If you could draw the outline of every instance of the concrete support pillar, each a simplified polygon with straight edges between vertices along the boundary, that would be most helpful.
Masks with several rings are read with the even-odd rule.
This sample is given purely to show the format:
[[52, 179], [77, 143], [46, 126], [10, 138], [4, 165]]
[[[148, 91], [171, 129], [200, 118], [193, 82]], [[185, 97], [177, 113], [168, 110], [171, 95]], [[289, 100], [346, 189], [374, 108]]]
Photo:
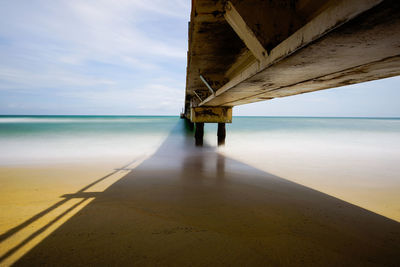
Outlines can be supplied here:
[[194, 123], [190, 121], [191, 120], [185, 118], [185, 126], [186, 130], [192, 132], [194, 129]]
[[205, 107], [201, 106], [203, 107], [197, 107], [191, 108], [190, 118], [192, 122], [218, 123], [231, 123], [232, 121], [232, 107]]
[[204, 123], [202, 122], [198, 122], [196, 123], [195, 124], [195, 140], [196, 146], [201, 146], [203, 145], [204, 127]]
[[218, 123], [218, 130], [217, 134], [218, 140], [218, 146], [224, 145], [225, 143], [226, 132], [225, 123]]

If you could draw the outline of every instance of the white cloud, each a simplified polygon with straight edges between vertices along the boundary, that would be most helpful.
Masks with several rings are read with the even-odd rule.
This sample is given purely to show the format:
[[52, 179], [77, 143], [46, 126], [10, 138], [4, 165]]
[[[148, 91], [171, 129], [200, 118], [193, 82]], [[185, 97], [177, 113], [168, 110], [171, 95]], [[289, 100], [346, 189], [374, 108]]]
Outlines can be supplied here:
[[[182, 105], [184, 92], [187, 37], [187, 23], [189, 16], [189, 2], [182, 0], [163, 1], [113, 0], [75, 0], [53, 1], [48, 0], [30, 1], [15, 1], [9, 0], [3, 2], [0, 11], [0, 88], [3, 92], [34, 92], [40, 89], [51, 88], [50, 95], [57, 91], [58, 96], [89, 101], [100, 105], [127, 104], [134, 110], [141, 107], [146, 108], [152, 106], [155, 98], [162, 105]], [[180, 84], [175, 87], [170, 84]], [[162, 82], [168, 83], [165, 87]], [[153, 92], [147, 97], [148, 92]], [[2, 43], [2, 39], [8, 42]]]
[[49, 88], [47, 87], [55, 88], [60, 85], [74, 87], [74, 86], [81, 87], [89, 86], [108, 85], [112, 85], [116, 84], [116, 81], [81, 75], [77, 73], [72, 72], [68, 72], [62, 69], [58, 70], [51, 70], [45, 73], [22, 70], [18, 69], [6, 68], [0, 68], [0, 89], [13, 89], [10, 84], [15, 84], [17, 88], [25, 87], [29, 87], [33, 89], [40, 88]]

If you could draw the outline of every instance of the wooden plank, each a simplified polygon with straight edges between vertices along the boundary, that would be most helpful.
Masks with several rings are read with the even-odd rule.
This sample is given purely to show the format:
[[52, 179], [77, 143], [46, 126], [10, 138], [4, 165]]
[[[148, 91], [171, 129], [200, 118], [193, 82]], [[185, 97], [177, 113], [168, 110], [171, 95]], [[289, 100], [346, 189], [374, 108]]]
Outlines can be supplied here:
[[233, 78], [219, 89], [217, 91], [215, 95], [212, 95], [199, 104], [199, 106], [207, 105], [211, 101], [239, 84], [280, 61], [290, 56], [290, 55], [318, 39], [362, 13], [368, 10], [382, 2], [382, 0], [367, 0], [363, 1], [359, 0], [342, 0], [336, 2], [296, 32], [272, 50], [269, 56], [262, 62], [257, 61], [247, 66]]
[[209, 90], [210, 90], [211, 94], [215, 94], [215, 93], [214, 89], [210, 86], [206, 79], [201, 75], [199, 76], [201, 80], [206, 86]]
[[247, 47], [252, 53], [256, 59], [260, 61], [264, 61], [267, 56], [267, 52], [259, 41], [256, 36], [253, 32], [246, 24], [246, 23], [235, 8], [233, 4], [228, 0], [226, 7], [226, 11], [224, 16], [226, 20], [229, 24], [243, 41]]
[[279, 97], [284, 97], [299, 94], [349, 85], [362, 82], [386, 78], [400, 75], [400, 55], [368, 64], [348, 69], [335, 73], [309, 80], [289, 86], [269, 91], [264, 93], [260, 93], [241, 98], [240, 97], [233, 101], [229, 102], [225, 102], [222, 104], [229, 106], [233, 106], [256, 102], [259, 101], [267, 100]]

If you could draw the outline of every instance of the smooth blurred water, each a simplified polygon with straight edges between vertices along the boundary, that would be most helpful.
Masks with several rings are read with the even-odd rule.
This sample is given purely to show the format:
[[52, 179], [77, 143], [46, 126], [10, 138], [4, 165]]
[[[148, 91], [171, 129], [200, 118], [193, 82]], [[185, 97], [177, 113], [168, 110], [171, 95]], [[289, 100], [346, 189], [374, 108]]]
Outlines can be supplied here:
[[151, 153], [159, 146], [179, 119], [178, 117], [145, 116], [0, 116], [0, 164], [31, 164], [47, 162], [63, 162], [106, 159], [113, 160], [117, 158], [127, 159]]
[[[267, 166], [269, 170], [293, 169], [297, 166], [318, 169], [341, 163], [353, 163], [353, 166], [361, 168], [362, 165], [373, 165], [385, 170], [391, 170], [386, 166], [400, 166], [400, 119], [396, 118], [321, 118], [315, 117], [311, 118], [303, 117], [240, 117], [234, 119], [233, 123], [227, 126], [227, 136], [226, 145], [222, 150], [226, 155], [253, 162], [260, 166]], [[206, 129], [208, 142], [216, 143], [215, 133], [216, 129]], [[400, 177], [399, 174], [390, 176]]]
[[[179, 121], [179, 117], [151, 116], [0, 116], [0, 164], [24, 164], [48, 161], [63, 161], [122, 157], [126, 158], [154, 152]], [[397, 155], [400, 150], [400, 118], [329, 118], [283, 117], [234, 117], [233, 124], [227, 124], [227, 136], [226, 147], [221, 149], [226, 153], [254, 156], [254, 151], [265, 153], [265, 157], [271, 156], [284, 158], [295, 153], [313, 153], [323, 157], [324, 150], [336, 151], [338, 153], [353, 153], [356, 149], [358, 153], [383, 153]], [[216, 147], [216, 124], [206, 124], [205, 131], [205, 139], [208, 144]]]
[[[322, 147], [336, 148], [343, 147], [349, 149], [357, 146], [360, 150], [375, 148], [373, 149], [392, 151], [400, 150], [400, 118], [341, 118], [297, 117], [235, 117], [232, 124], [227, 124], [227, 144], [225, 150], [240, 149], [245, 153], [247, 148], [268, 150], [272, 148], [281, 149], [288, 147], [294, 149], [311, 151], [313, 148]], [[206, 125], [206, 139], [209, 143], [216, 144], [216, 124]]]

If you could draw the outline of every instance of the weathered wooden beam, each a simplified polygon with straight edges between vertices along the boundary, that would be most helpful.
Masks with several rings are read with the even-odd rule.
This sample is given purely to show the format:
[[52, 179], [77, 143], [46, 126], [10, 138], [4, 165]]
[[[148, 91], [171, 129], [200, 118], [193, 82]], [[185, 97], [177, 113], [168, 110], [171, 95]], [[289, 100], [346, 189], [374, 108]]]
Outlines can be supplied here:
[[306, 80], [302, 82], [268, 91], [241, 98], [237, 98], [233, 101], [224, 101], [223, 105], [230, 105], [234, 106], [281, 97], [283, 97], [311, 92], [320, 90], [349, 85], [357, 83], [392, 77], [400, 74], [400, 55], [398, 56], [390, 57], [379, 61], [351, 68], [327, 75], [311, 79]]
[[191, 121], [195, 123], [202, 123], [231, 123], [232, 121], [232, 107], [195, 107], [191, 109]]
[[335, 1], [321, 13], [273, 49], [265, 61], [256, 61], [245, 66], [237, 75], [230, 79], [231, 80], [217, 90], [216, 94], [210, 96], [200, 103], [199, 106], [212, 105], [209, 102], [223, 94], [239, 84], [280, 61], [290, 56], [290, 55], [325, 35], [334, 29], [344, 24], [357, 16], [382, 2], [382, 0], [367, 0], [363, 1], [359, 0], [343, 0], [339, 1]]
[[280, 61], [236, 86], [232, 88], [227, 92], [207, 103], [208, 106], [234, 106], [266, 100], [278, 97], [283, 97], [374, 80], [400, 75], [400, 15], [400, 2], [390, 1], [385, 2], [332, 32], [302, 49], [292, 56]]
[[257, 37], [253, 32], [246, 24], [246, 23], [234, 6], [229, 0], [226, 5], [225, 15], [224, 16], [226, 20], [236, 33], [243, 41], [247, 47], [252, 53], [257, 60], [264, 61], [267, 56], [267, 52], [263, 46], [257, 38]]
[[215, 90], [211, 87], [205, 78], [201, 75], [199, 76], [201, 80], [206, 86], [209, 90], [210, 90], [211, 94], [215, 94]]
[[196, 97], [201, 101], [199, 102], [203, 101], [201, 97], [197, 94], [195, 90], [193, 92]]

